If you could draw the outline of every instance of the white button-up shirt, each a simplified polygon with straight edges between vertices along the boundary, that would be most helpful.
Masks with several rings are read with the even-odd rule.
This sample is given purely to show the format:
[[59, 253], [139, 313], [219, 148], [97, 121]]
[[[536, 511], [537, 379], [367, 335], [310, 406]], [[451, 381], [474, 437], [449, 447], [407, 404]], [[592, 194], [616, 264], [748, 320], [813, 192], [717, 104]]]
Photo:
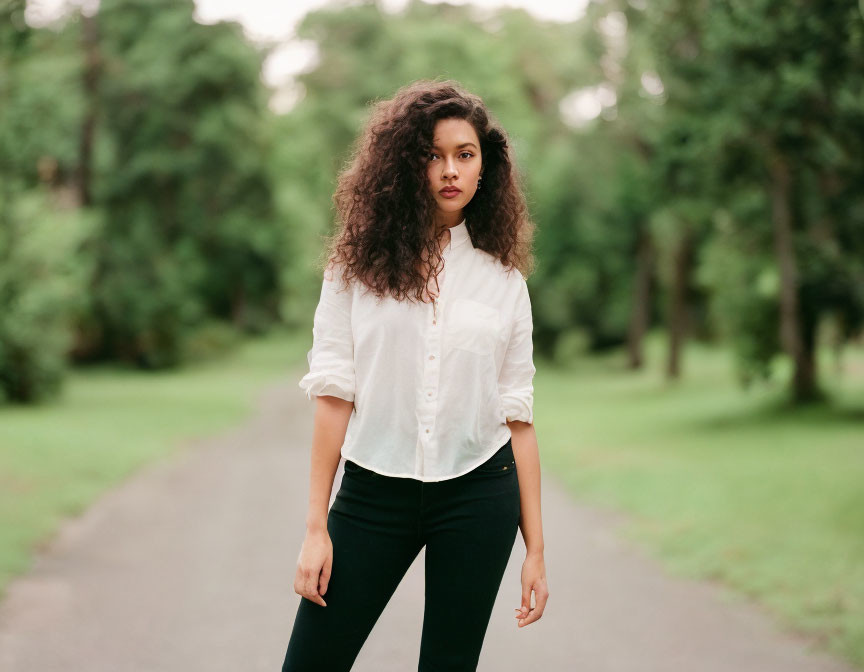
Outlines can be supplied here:
[[445, 269], [438, 274], [439, 296], [428, 303], [377, 296], [356, 280], [346, 287], [338, 267], [326, 271], [313, 323], [313, 345], [307, 356], [310, 371], [298, 382], [310, 400], [321, 394], [355, 402], [341, 450], [342, 456], [383, 475], [435, 482], [463, 475], [489, 459], [512, 436], [506, 421], [533, 422], [533, 357], [531, 305], [526, 280], [515, 267], [508, 272], [498, 258], [473, 246], [464, 220], [450, 230], [450, 242], [441, 250]]

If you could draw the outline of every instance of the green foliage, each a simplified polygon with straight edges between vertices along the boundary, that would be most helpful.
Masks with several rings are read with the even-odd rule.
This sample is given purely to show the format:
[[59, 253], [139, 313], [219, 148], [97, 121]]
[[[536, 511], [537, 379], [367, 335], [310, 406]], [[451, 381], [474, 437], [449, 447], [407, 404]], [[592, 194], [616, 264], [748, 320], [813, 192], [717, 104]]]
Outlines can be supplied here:
[[[702, 287], [711, 291], [712, 319], [722, 333], [733, 341], [742, 381], [768, 374], [770, 359], [777, 353], [780, 320], [795, 320], [784, 327], [802, 343], [803, 354], [796, 355], [792, 391], [796, 399], [817, 398], [806, 371], [821, 320], [838, 316], [850, 335], [861, 325], [861, 261], [864, 257], [861, 183], [862, 119], [864, 115], [864, 26], [855, 7], [843, 1], [823, 3], [805, 13], [795, 4], [707, 2], [700, 6], [678, 0], [660, 0], [627, 15], [640, 14], [668, 99], [665, 121], [654, 148], [664, 188], [670, 201], [686, 194], [704, 213], [696, 219], [705, 245]], [[778, 310], [783, 295], [793, 294], [796, 312]], [[791, 251], [776, 245], [788, 225]], [[765, 295], [766, 277], [776, 280], [776, 292]], [[728, 218], [728, 228], [712, 228], [711, 221]], [[782, 183], [778, 167], [788, 168], [789, 185]]]
[[151, 214], [146, 209], [138, 208], [121, 221], [113, 209], [107, 209], [105, 217], [115, 217], [112, 221], [104, 223], [99, 239], [104, 246], [97, 257], [99, 266], [93, 276], [95, 283], [90, 292], [91, 311], [101, 329], [103, 342], [115, 358], [146, 368], [162, 368], [177, 365], [181, 360], [183, 337], [204, 319], [204, 308], [194, 289], [196, 276], [201, 273], [202, 261], [188, 243], [168, 246], [151, 226]]
[[241, 344], [241, 335], [238, 330], [223, 321], [214, 320], [196, 328], [188, 334], [183, 345], [183, 361], [198, 362], [217, 359]]
[[110, 151], [100, 164], [96, 195], [106, 215], [98, 246], [94, 249], [98, 264], [92, 287], [92, 311], [101, 340], [97, 353], [151, 368], [174, 366], [182, 362], [186, 335], [209, 318], [224, 319], [244, 330], [258, 332], [277, 319], [280, 274], [287, 248], [285, 232], [276, 217], [268, 157], [269, 129], [266, 99], [259, 75], [263, 55], [245, 40], [238, 24], [200, 25], [193, 20], [193, 2], [114, 0], [103, 2], [98, 16], [104, 65], [100, 88], [99, 106], [112, 112], [101, 121], [101, 140]]
[[[24, 21], [24, 1], [6, 2], [0, 8], [0, 185], [0, 401], [34, 403], [56, 396], [61, 391], [65, 373], [67, 349], [72, 339], [73, 317], [80, 306], [87, 270], [86, 260], [77, 256], [92, 225], [92, 213], [69, 210], [67, 193], [52, 194], [37, 184], [58, 179], [74, 145], [55, 124], [44, 124], [40, 121], [59, 107], [56, 118], [67, 120], [76, 114], [75, 88], [69, 79], [73, 71], [56, 50], [46, 48], [45, 35], [29, 28]], [[58, 98], [65, 98], [66, 105], [57, 106]]]
[[[777, 278], [767, 168], [768, 152], [775, 140], [801, 166], [800, 211], [795, 247], [801, 261], [802, 330], [826, 311], [840, 311], [851, 335], [860, 323], [860, 263], [864, 250], [851, 229], [861, 230], [860, 195], [848, 191], [861, 172], [848, 147], [859, 146], [861, 134], [851, 133], [861, 116], [860, 93], [861, 25], [842, 2], [830, 3], [810, 17], [792, 6], [777, 11], [762, 2], [752, 6], [713, 1], [702, 7], [675, 0], [640, 5], [611, 1], [589, 4], [585, 19], [571, 24], [542, 24], [518, 9], [479, 13], [467, 7], [412, 2], [399, 14], [386, 14], [371, 2], [312, 11], [299, 26], [298, 37], [316, 42], [319, 65], [299, 78], [305, 96], [278, 124], [298, 142], [279, 147], [279, 166], [294, 176], [280, 201], [287, 219], [306, 232], [304, 257], [314, 259], [319, 235], [328, 231], [331, 183], [364, 119], [368, 102], [391, 94], [398, 85], [422, 77], [454, 77], [481, 95], [509, 130], [528, 189], [531, 211], [539, 225], [536, 246], [539, 263], [531, 282], [535, 319], [535, 347], [539, 354], [564, 360], [583, 347], [595, 351], [625, 342], [632, 317], [635, 257], [638, 241], [648, 234], [656, 247], [655, 289], [647, 310], [650, 320], [666, 312], [677, 281], [673, 270], [683, 238], [689, 237], [693, 262], [686, 269], [684, 294], [692, 334], [731, 339], [741, 382], [767, 377], [778, 351], [779, 290], [766, 295], [754, 278]], [[568, 93], [600, 84], [613, 87], [615, 104], [579, 129], [563, 125], [559, 105]], [[713, 222], [731, 214], [736, 223], [728, 234], [718, 234]], [[311, 264], [290, 273], [291, 283], [301, 282]], [[656, 78], [660, 91], [646, 89], [645, 76]], [[849, 254], [836, 246], [837, 239], [850, 239]], [[815, 242], [808, 229], [823, 229], [822, 242]], [[842, 124], [827, 123], [834, 112], [843, 112]]]
[[[315, 42], [319, 63], [298, 78], [299, 102], [286, 115], [271, 115], [260, 73], [265, 50], [250, 44], [237, 23], [197, 24], [192, 0], [102, 0], [91, 33], [80, 15], [51, 28], [32, 29], [23, 22], [23, 0], [0, 7], [0, 162], [5, 208], [12, 212], [17, 192], [46, 188], [58, 193], [91, 193], [97, 229], [78, 253], [82, 267], [91, 268], [85, 302], [76, 311], [71, 356], [77, 361], [114, 358], [152, 369], [173, 366], [221, 341], [207, 335], [220, 322], [246, 333], [263, 333], [275, 322], [305, 325], [317, 298], [316, 261], [332, 224], [333, 183], [373, 102], [413, 79], [453, 77], [482, 96], [509, 132], [537, 228], [535, 273], [531, 278], [537, 355], [566, 361], [583, 350], [597, 352], [627, 342], [637, 314], [647, 314], [650, 326], [673, 315], [673, 297], [683, 296], [691, 335], [730, 340], [742, 383], [766, 377], [781, 355], [777, 332], [784, 282], [775, 250], [772, 167], [779, 156], [791, 169], [790, 210], [802, 339], [813, 339], [821, 320], [835, 321], [840, 342], [856, 337], [864, 324], [864, 171], [864, 30], [858, 6], [835, 0], [808, 9], [759, 3], [607, 0], [587, 5], [584, 19], [566, 24], [539, 21], [520, 9], [488, 10], [413, 0], [397, 13], [386, 12], [374, 1], [326, 6], [308, 14], [297, 28], [298, 38]], [[571, 94], [597, 87], [609, 94], [596, 117], [574, 127], [562, 110]], [[635, 260], [648, 239], [655, 254], [644, 311], [633, 310], [640, 281]], [[693, 264], [678, 263], [689, 243]], [[90, 174], [83, 170], [88, 149], [93, 150]]]
[[65, 373], [66, 356], [72, 337], [72, 318], [80, 308], [88, 269], [78, 252], [92, 228], [92, 217], [83, 211], [61, 211], [51, 204], [43, 192], [36, 190], [16, 195], [13, 201], [0, 201], [4, 219], [0, 232], [0, 398], [13, 402], [34, 402], [53, 397], [60, 392]]
[[773, 359], [781, 352], [777, 327], [779, 319], [778, 310], [779, 279], [772, 258], [766, 254], [757, 234], [744, 223], [734, 219], [728, 212], [718, 211], [715, 216], [715, 234], [702, 250], [702, 261], [696, 281], [711, 296], [711, 316], [718, 330], [732, 346], [738, 380], [747, 387], [756, 380], [771, 379]]

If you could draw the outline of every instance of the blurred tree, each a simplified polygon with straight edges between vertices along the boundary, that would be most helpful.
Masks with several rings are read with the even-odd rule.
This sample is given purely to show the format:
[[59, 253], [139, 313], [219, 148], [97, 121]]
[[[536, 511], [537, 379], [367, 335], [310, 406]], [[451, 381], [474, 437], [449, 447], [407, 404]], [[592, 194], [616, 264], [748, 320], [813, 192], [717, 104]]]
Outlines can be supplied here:
[[[237, 23], [196, 24], [192, 0], [103, 0], [99, 13], [35, 31], [23, 22], [23, 0], [2, 6], [0, 96], [0, 218], [6, 267], [22, 274], [21, 241], [37, 231], [21, 226], [21, 212], [47, 228], [53, 208], [80, 206], [99, 227], [89, 233], [78, 267], [94, 269], [86, 304], [76, 303], [75, 360], [119, 358], [152, 368], [180, 362], [191, 335], [215, 318], [257, 331], [276, 319], [303, 325], [316, 299], [313, 261], [332, 222], [333, 181], [373, 102], [414, 79], [453, 77], [481, 96], [508, 130], [538, 228], [532, 291], [537, 352], [564, 360], [576, 349], [598, 350], [625, 345], [630, 368], [642, 366], [642, 337], [652, 325], [664, 322], [669, 338], [666, 375], [678, 377], [685, 338], [718, 335], [730, 339], [744, 383], [770, 374], [772, 361], [784, 348], [794, 363], [793, 396], [800, 400], [819, 398], [815, 351], [820, 321], [834, 320], [838, 344], [860, 332], [864, 318], [864, 205], [860, 191], [864, 137], [862, 21], [859, 8], [833, 0], [807, 9], [705, 2], [610, 0], [588, 4], [584, 19], [566, 24], [538, 21], [523, 10], [409, 2], [401, 12], [388, 12], [375, 0], [322, 8], [304, 17], [297, 34], [317, 44], [319, 63], [298, 78], [299, 102], [287, 115], [270, 115], [259, 74], [264, 50], [249, 45]], [[41, 278], [66, 277], [48, 248]], [[22, 284], [9, 274], [4, 297]]]
[[[822, 3], [803, 12], [796, 4], [780, 7], [766, 2], [746, 5], [707, 0], [698, 6], [674, 0], [662, 0], [646, 6], [647, 26], [658, 60], [660, 76], [671, 97], [661, 156], [695, 187], [686, 192], [697, 200], [702, 222], [711, 220], [724, 226], [706, 259], [719, 266], [702, 274], [715, 300], [715, 313], [739, 342], [736, 350], [750, 361], [741, 367], [754, 373], [768, 373], [776, 342], [793, 361], [792, 396], [797, 402], [821, 398], [816, 369], [816, 339], [820, 317], [838, 311], [849, 335], [860, 328], [862, 311], [861, 278], [861, 196], [853, 191], [861, 179], [860, 162], [853, 160], [862, 147], [862, 22], [855, 8], [844, 2]], [[779, 310], [779, 339], [765, 334], [765, 294], [773, 285]], [[723, 275], [718, 268], [763, 278], [771, 277], [764, 245], [773, 253], [777, 282], [750, 283]], [[745, 319], [739, 312], [743, 307], [760, 308], [760, 315]], [[741, 233], [740, 245], [729, 239], [737, 230]], [[736, 264], [731, 257], [751, 255]]]
[[192, 0], [103, 0], [97, 16], [78, 22], [86, 48], [85, 79], [92, 96], [90, 82], [98, 76], [98, 101], [88, 100], [81, 157], [86, 160], [91, 111], [96, 107], [103, 111], [96, 138], [104, 153], [95, 169], [92, 199], [104, 209], [104, 228], [93, 252], [98, 262], [91, 294], [91, 322], [82, 327], [92, 351], [77, 351], [80, 358], [120, 358], [148, 368], [173, 365], [182, 360], [184, 337], [209, 317], [225, 319], [246, 330], [258, 330], [278, 317], [279, 273], [286, 251], [286, 235], [275, 216], [268, 155], [269, 143], [266, 98], [260, 78], [262, 54], [246, 41], [238, 23], [202, 25], [194, 21]]
[[[619, 318], [608, 339], [609, 345], [617, 345], [626, 333], [627, 364], [630, 369], [642, 368], [644, 362], [643, 339], [654, 318], [658, 275], [656, 271], [659, 254], [656, 237], [652, 229], [652, 213], [664, 204], [663, 181], [655, 169], [658, 137], [665, 118], [664, 98], [646, 89], [643, 81], [654, 69], [654, 58], [640, 25], [641, 15], [628, 2], [611, 2], [590, 4], [585, 19], [602, 41], [602, 49], [595, 57], [599, 65], [596, 86], [610, 98], [594, 123], [586, 126], [582, 133], [595, 137], [600, 146], [599, 151], [612, 155], [612, 165], [608, 177], [595, 174], [594, 181], [600, 190], [606, 182], [609, 196], [600, 206], [607, 211], [608, 225], [624, 231], [621, 247], [609, 251], [620, 258], [616, 284], [621, 287], [620, 300], [627, 310], [617, 311]], [[591, 265], [597, 262], [586, 259], [584, 263]]]
[[[78, 250], [88, 228], [84, 216], [74, 211], [74, 199], [64, 198], [65, 192], [52, 189], [62, 185], [62, 170], [56, 154], [63, 155], [72, 148], [54, 124], [39, 122], [56, 103], [56, 96], [64, 93], [62, 77], [68, 73], [56, 52], [46, 48], [45, 35], [31, 29], [24, 20], [24, 0], [16, 0], [0, 5], [0, 399], [15, 402], [36, 402], [55, 395], [61, 390], [71, 332], [71, 319], [82, 293], [86, 267], [78, 257]], [[68, 108], [57, 116], [75, 110], [75, 98], [70, 96]]]
[[88, 207], [93, 205], [92, 184], [92, 166], [94, 147], [94, 140], [97, 118], [99, 83], [102, 65], [97, 22], [95, 17], [81, 13], [81, 24], [83, 57], [84, 63], [82, 80], [83, 90], [86, 105], [81, 126], [79, 145], [79, 158], [76, 175], [76, 180], [80, 204]]

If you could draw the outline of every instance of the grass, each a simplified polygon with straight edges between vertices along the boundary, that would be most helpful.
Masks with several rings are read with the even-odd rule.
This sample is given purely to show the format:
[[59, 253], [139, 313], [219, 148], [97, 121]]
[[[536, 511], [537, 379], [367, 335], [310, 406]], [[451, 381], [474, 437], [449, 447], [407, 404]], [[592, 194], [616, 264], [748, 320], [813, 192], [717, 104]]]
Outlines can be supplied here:
[[632, 514], [624, 534], [654, 553], [673, 573], [716, 581], [762, 603], [783, 625], [816, 638], [818, 644], [859, 665], [864, 665], [864, 350], [849, 352], [845, 377], [830, 374], [831, 361], [820, 362], [835, 403], [793, 410], [782, 404], [782, 383], [744, 391], [735, 385], [726, 352], [691, 345], [687, 351], [684, 380], [669, 384], [662, 378], [663, 339], [651, 338], [647, 370], [636, 373], [625, 371], [621, 354], [578, 363], [569, 369], [540, 370], [535, 403], [543, 466], [560, 477], [578, 498]]
[[[864, 351], [849, 352], [845, 379], [832, 375], [830, 361], [822, 362], [823, 377], [835, 396], [834, 404], [790, 411], [780, 403], [781, 384], [744, 391], [735, 386], [726, 352], [691, 344], [686, 351], [683, 381], [668, 385], [660, 374], [664, 341], [653, 335], [648, 344], [648, 367], [639, 373], [625, 371], [621, 354], [577, 361], [571, 368], [538, 364], [535, 409], [544, 468], [564, 481], [577, 498], [631, 514], [626, 534], [652, 552], [674, 573], [718, 582], [761, 603], [785, 625], [816, 637], [820, 644], [855, 663], [864, 664]], [[228, 358], [170, 373], [149, 374], [105, 368], [72, 373], [62, 402], [40, 408], [0, 408], [0, 588], [29, 565], [34, 549], [51, 536], [63, 519], [80, 513], [106, 490], [152, 460], [169, 458], [188, 439], [218, 434], [241, 422], [250, 413], [263, 386], [302, 370], [309, 336], [276, 335], [246, 343]]]
[[148, 373], [103, 366], [71, 373], [60, 402], [36, 407], [0, 407], [0, 597], [11, 578], [29, 568], [34, 550], [51, 537], [65, 518], [78, 515], [105, 491], [145, 465], [180, 450], [186, 440], [215, 435], [236, 425], [254, 411], [258, 393], [269, 383], [282, 379], [301, 361], [310, 336], [299, 337], [277, 334], [245, 343], [225, 358], [196, 364], [180, 371]]

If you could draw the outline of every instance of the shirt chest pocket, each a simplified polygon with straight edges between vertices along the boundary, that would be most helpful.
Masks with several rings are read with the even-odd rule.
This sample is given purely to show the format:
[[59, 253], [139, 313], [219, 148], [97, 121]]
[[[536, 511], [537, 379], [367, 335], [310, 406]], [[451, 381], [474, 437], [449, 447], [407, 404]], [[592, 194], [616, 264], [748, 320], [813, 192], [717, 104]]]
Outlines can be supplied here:
[[447, 345], [451, 348], [468, 351], [480, 355], [494, 355], [497, 339], [501, 331], [501, 319], [499, 310], [486, 304], [468, 298], [459, 298], [454, 300], [450, 307], [445, 330]]

